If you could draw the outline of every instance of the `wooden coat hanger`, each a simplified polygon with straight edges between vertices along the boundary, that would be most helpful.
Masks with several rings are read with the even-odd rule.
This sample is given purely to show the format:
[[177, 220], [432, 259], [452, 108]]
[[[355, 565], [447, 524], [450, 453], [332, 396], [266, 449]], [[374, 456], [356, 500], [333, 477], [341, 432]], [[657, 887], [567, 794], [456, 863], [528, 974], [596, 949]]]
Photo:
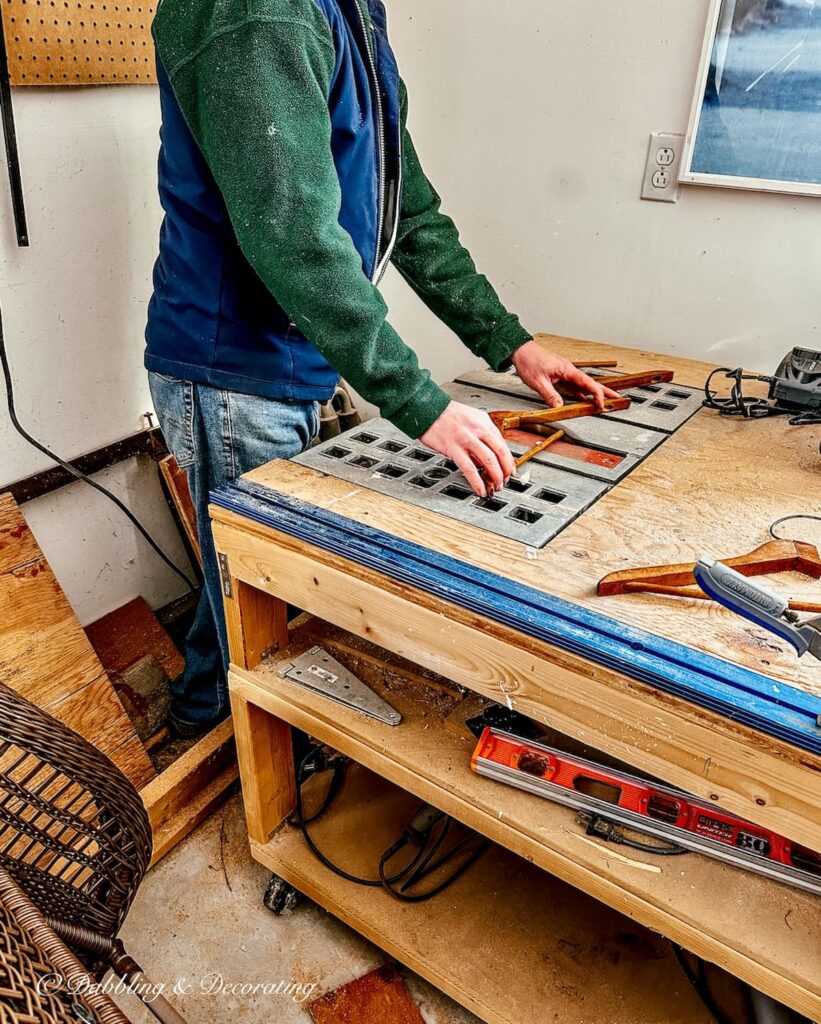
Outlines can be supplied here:
[[[681, 563], [617, 571], [606, 576], [598, 583], [597, 592], [601, 597], [627, 593], [656, 593], [703, 600], [712, 600], [695, 582], [693, 572], [695, 563]], [[821, 556], [815, 546], [807, 543], [789, 540], [770, 540], [747, 554], [719, 559], [743, 575], [750, 577], [763, 576], [788, 571], [798, 572], [814, 579], [821, 579]], [[821, 602], [790, 600], [789, 605], [790, 610], [821, 613]]]

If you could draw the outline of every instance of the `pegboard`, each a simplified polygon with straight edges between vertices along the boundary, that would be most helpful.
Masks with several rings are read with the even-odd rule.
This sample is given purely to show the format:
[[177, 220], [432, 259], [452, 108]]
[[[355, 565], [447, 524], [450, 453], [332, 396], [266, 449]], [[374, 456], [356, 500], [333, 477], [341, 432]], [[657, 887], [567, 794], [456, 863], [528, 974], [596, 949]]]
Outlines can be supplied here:
[[11, 81], [12, 85], [52, 85], [141, 84], [156, 83], [154, 49], [150, 29], [157, 3], [146, 0], [0, 0], [2, 10]]

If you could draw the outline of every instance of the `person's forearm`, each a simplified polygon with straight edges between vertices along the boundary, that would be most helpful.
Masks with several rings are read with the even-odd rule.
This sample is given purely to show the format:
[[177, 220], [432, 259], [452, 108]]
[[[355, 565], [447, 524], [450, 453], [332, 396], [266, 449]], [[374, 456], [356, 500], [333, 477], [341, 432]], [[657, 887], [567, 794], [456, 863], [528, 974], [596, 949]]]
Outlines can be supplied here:
[[[350, 235], [339, 225], [340, 187], [331, 152], [328, 95], [335, 56], [329, 31], [325, 40], [319, 26], [288, 21], [247, 20], [218, 35], [175, 66], [164, 63], [180, 106], [222, 193], [240, 247], [253, 268], [297, 327], [356, 389], [398, 427], [415, 438], [426, 430], [449, 401], [386, 320], [387, 306], [366, 274]], [[163, 59], [163, 33], [173, 33], [173, 26], [163, 26], [161, 5], [156, 39]]]
[[409, 133], [405, 130], [403, 141], [403, 193], [400, 222], [393, 262], [402, 275], [433, 312], [452, 329], [468, 348], [496, 368], [532, 336], [520, 323], [518, 317], [507, 310], [486, 277], [478, 272], [470, 254], [461, 243], [454, 222], [440, 211], [440, 198], [424, 173]]

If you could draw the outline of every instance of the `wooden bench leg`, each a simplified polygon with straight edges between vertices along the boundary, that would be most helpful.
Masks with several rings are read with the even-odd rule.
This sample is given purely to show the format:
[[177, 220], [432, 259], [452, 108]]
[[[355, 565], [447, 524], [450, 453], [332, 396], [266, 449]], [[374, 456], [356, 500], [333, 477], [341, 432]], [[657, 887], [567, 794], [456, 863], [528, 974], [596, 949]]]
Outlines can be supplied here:
[[231, 700], [239, 766], [248, 831], [251, 839], [262, 844], [267, 843], [273, 833], [292, 812], [295, 806], [294, 768], [290, 725], [233, 693]]
[[[249, 837], [253, 840], [264, 844], [295, 807], [294, 766], [290, 725], [231, 693], [231, 704]], [[232, 577], [223, 595], [231, 663], [247, 670], [254, 670], [270, 654], [288, 645], [287, 603]]]
[[247, 670], [254, 670], [268, 655], [288, 645], [288, 630], [287, 603], [234, 578], [230, 578], [230, 597], [225, 591], [223, 597], [231, 662]]

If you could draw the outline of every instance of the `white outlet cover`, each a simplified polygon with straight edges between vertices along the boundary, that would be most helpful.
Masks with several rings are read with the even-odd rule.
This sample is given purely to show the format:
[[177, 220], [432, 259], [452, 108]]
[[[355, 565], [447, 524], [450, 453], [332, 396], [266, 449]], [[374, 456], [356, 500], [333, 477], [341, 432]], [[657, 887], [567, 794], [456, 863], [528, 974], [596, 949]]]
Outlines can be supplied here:
[[684, 146], [684, 134], [655, 132], [650, 135], [641, 193], [641, 199], [665, 202], [676, 202], [679, 194], [679, 178]]

